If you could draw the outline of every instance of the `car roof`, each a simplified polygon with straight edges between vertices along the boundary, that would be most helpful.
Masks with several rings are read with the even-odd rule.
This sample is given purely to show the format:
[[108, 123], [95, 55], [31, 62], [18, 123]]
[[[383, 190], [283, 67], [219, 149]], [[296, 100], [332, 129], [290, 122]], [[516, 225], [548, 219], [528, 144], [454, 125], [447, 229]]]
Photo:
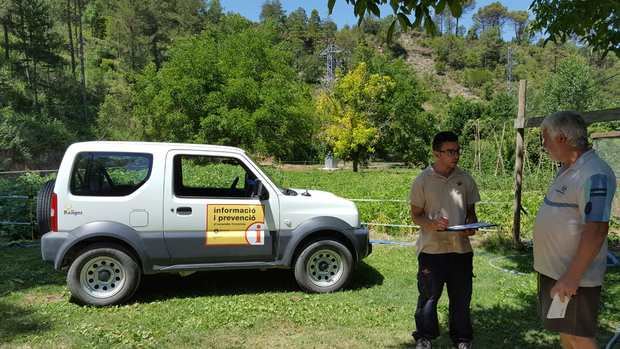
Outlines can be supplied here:
[[166, 151], [176, 149], [210, 151], [220, 151], [238, 153], [242, 154], [245, 153], [243, 149], [228, 146], [201, 144], [177, 143], [149, 142], [138, 142], [116, 141], [91, 141], [89, 142], [81, 142], [72, 144], [69, 148], [73, 148], [77, 151], [130, 151], [134, 152], [145, 151]]

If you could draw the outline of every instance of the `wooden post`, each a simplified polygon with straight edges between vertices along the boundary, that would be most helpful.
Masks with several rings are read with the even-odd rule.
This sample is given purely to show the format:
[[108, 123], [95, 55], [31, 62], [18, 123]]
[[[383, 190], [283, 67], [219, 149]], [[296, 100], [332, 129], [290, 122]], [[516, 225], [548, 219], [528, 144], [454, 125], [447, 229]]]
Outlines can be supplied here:
[[515, 192], [514, 209], [513, 232], [513, 244], [515, 248], [521, 248], [520, 232], [521, 212], [522, 177], [523, 175], [524, 138], [524, 132], [526, 115], [526, 91], [527, 85], [526, 80], [520, 80], [519, 84], [518, 103], [518, 112], [515, 124], [516, 131], [515, 168]]

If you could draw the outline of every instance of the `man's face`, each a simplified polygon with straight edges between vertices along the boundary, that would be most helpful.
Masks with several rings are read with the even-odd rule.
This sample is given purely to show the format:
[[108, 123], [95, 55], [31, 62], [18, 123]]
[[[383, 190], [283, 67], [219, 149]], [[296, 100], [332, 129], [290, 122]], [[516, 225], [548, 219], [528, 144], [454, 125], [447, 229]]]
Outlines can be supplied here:
[[437, 161], [437, 163], [442, 165], [447, 168], [453, 169], [457, 166], [460, 156], [460, 147], [458, 142], [444, 142], [439, 151], [433, 151]]
[[543, 129], [542, 136], [542, 143], [544, 148], [547, 152], [552, 160], [557, 161], [561, 161], [561, 156], [564, 152], [563, 150], [566, 144], [566, 138], [564, 135], [560, 134], [553, 136], [551, 134], [547, 129]]

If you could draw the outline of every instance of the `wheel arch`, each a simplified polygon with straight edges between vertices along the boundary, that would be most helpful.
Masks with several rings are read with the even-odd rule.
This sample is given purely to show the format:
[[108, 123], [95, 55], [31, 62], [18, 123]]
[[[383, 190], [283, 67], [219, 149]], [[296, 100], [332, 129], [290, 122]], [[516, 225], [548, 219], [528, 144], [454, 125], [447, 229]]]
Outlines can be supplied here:
[[102, 243], [107, 243], [116, 244], [124, 248], [138, 264], [142, 272], [152, 267], [150, 261], [144, 252], [144, 247], [141, 239], [135, 230], [123, 224], [112, 222], [93, 222], [84, 225], [71, 232], [71, 238], [64, 243], [56, 257], [54, 265], [56, 269], [67, 269], [68, 267], [79, 254], [93, 244]]
[[288, 267], [292, 268], [297, 258], [305, 246], [307, 246], [310, 242], [323, 239], [332, 239], [342, 243], [350, 252], [355, 262], [357, 259], [357, 253], [353, 239], [353, 228], [349, 224], [338, 218], [334, 217], [315, 217], [301, 224], [291, 232], [291, 239], [285, 250], [283, 255], [284, 264]]

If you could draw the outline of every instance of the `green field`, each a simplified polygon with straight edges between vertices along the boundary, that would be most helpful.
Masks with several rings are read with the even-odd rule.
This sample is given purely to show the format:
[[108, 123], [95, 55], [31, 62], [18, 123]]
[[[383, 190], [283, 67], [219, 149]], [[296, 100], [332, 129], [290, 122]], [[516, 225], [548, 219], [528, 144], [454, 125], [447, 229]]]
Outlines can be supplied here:
[[[70, 302], [64, 275], [41, 263], [38, 248], [0, 248], [0, 343], [0, 347], [151, 347], [270, 348], [411, 348], [412, 314], [417, 296], [415, 251], [412, 247], [376, 246], [374, 251], [356, 271], [351, 284], [345, 291], [331, 294], [309, 295], [298, 290], [291, 272], [282, 270], [264, 271], [203, 272], [184, 278], [174, 275], [161, 275], [146, 277], [132, 304], [106, 308], [83, 307]], [[475, 260], [474, 295], [472, 305], [476, 346], [480, 348], [558, 348], [556, 336], [541, 329], [535, 311], [535, 280], [529, 255], [505, 256], [478, 250]], [[620, 270], [616, 267], [607, 274], [604, 294], [599, 343], [606, 342], [620, 322]], [[442, 335], [437, 342], [440, 348], [450, 347], [447, 332], [447, 306], [445, 292], [439, 307]], [[497, 268], [524, 272], [520, 275], [502, 271]]]
[[[0, 347], [203, 347], [228, 348], [411, 348], [412, 314], [417, 296], [415, 251], [413, 247], [375, 245], [373, 254], [355, 272], [352, 283], [345, 291], [332, 294], [312, 295], [299, 292], [291, 272], [282, 270], [264, 271], [205, 272], [184, 278], [174, 275], [146, 276], [132, 304], [106, 308], [83, 307], [70, 302], [63, 274], [42, 263], [38, 247], [10, 247], [5, 243], [0, 250]], [[512, 178], [487, 176], [477, 178], [484, 202], [479, 207], [480, 219], [500, 223], [499, 232], [478, 233], [472, 312], [474, 320], [476, 346], [480, 348], [555, 348], [558, 344], [555, 335], [542, 330], [536, 316], [535, 295], [536, 285], [529, 252], [516, 252], [497, 247], [509, 241], [512, 216]], [[289, 187], [328, 190], [346, 198], [406, 199], [411, 180], [420, 171], [404, 169], [326, 172], [318, 170], [268, 170], [277, 182]], [[606, 343], [620, 323], [620, 269], [614, 268], [607, 273], [600, 325], [599, 343]], [[358, 202], [363, 222], [410, 224], [407, 202]], [[524, 205], [529, 214], [524, 217], [524, 239], [531, 237], [531, 224], [549, 178], [526, 175]], [[409, 229], [372, 229], [373, 237], [387, 237], [397, 240], [410, 240], [416, 237]], [[441, 349], [450, 345], [447, 333], [447, 305], [445, 294], [439, 307], [442, 334], [437, 343]], [[36, 186], [42, 179], [32, 175], [11, 182], [3, 182], [4, 187], [17, 191]], [[15, 207], [10, 211], [15, 219], [28, 219], [22, 212], [28, 209]], [[11, 230], [5, 226], [5, 241]]]

